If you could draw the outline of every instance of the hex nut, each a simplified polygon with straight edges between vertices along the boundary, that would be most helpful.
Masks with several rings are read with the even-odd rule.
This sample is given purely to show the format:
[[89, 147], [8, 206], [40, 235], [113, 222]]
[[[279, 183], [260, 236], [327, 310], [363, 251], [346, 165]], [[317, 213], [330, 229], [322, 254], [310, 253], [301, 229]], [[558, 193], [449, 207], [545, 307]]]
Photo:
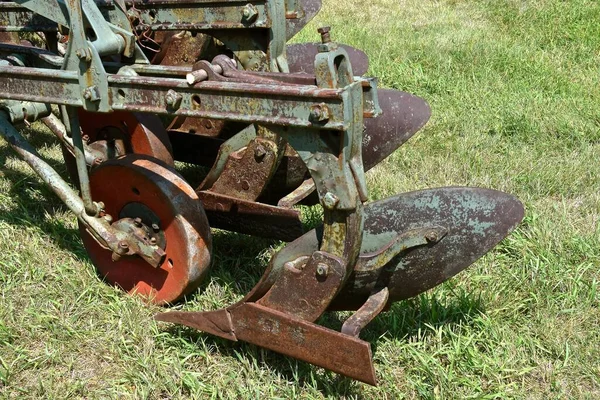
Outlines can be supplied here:
[[244, 6], [244, 7], [242, 11], [242, 21], [247, 24], [250, 24], [256, 21], [257, 18], [259, 13], [257, 8], [254, 4], [249, 3]]
[[334, 194], [330, 192], [327, 192], [323, 197], [322, 202], [324, 207], [331, 210], [335, 208], [339, 202], [339, 198]]

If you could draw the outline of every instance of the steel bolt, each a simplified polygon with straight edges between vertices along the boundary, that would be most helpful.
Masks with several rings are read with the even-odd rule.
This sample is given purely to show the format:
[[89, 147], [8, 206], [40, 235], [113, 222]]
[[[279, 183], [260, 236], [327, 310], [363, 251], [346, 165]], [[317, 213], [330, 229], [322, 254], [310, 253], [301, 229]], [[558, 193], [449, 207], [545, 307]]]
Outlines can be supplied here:
[[316, 271], [317, 276], [322, 277], [322, 278], [327, 276], [329, 272], [329, 267], [328, 265], [323, 263], [319, 263], [317, 266]]
[[330, 114], [329, 109], [325, 104], [321, 103], [322, 104], [318, 104], [311, 107], [309, 119], [313, 122], [318, 122], [320, 123], [328, 121], [330, 117]]
[[100, 100], [100, 92], [98, 87], [94, 85], [90, 86], [83, 90], [83, 98], [91, 102], [95, 102]]
[[433, 231], [431, 231], [426, 233], [425, 238], [428, 242], [436, 242], [438, 241], [438, 237], [437, 232]]
[[160, 231], [160, 228], [158, 224], [154, 223], [151, 226], [154, 232], [156, 232]]
[[330, 209], [330, 210], [335, 208], [339, 202], [339, 198], [334, 194], [330, 192], [327, 192], [323, 197], [322, 201], [325, 208]]
[[242, 189], [245, 190], [249, 190], [250, 186], [248, 181], [244, 180], [241, 184], [242, 184]]
[[129, 248], [129, 244], [125, 241], [123, 240], [119, 242], [119, 248], [125, 250], [127, 250]]
[[318, 32], [321, 36], [321, 40], [323, 44], [331, 42], [330, 33], [331, 28], [329, 26], [326, 26], [318, 28]]
[[91, 54], [89, 50], [90, 49], [80, 48], [79, 50], [78, 48], [75, 54], [81, 60], [89, 62], [90, 60], [91, 62]]
[[150, 238], [150, 242], [152, 245], [156, 245], [157, 241], [158, 240], [154, 237], [152, 237]]
[[258, 9], [253, 4], [249, 3], [244, 7], [244, 8], [242, 12], [243, 21], [247, 23], [252, 23], [257, 19], [258, 15]]
[[166, 105], [174, 109], [178, 109], [182, 101], [182, 95], [178, 93], [171, 89], [167, 92], [165, 99]]
[[134, 220], [134, 225], [139, 228], [140, 227], [142, 226], [142, 219], [140, 217], [136, 217]]

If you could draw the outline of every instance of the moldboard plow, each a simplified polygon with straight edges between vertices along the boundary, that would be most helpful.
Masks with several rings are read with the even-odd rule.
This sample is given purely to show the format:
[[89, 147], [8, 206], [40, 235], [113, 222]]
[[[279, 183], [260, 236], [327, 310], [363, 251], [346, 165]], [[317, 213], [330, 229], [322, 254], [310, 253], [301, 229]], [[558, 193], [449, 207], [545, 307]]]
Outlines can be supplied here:
[[[328, 28], [320, 28], [321, 43], [286, 44], [320, 10], [319, 0], [204, 1], [198, 0], [20, 0], [0, 3], [0, 135], [78, 217], [82, 240], [91, 260], [106, 281], [158, 304], [170, 304], [195, 290], [209, 270], [212, 252], [210, 226], [291, 242], [273, 257], [261, 280], [241, 301], [222, 310], [202, 312], [167, 312], [155, 316], [159, 320], [182, 324], [231, 340], [242, 340], [297, 358], [371, 384], [376, 382], [369, 343], [358, 338], [362, 329], [393, 302], [416, 296], [457, 274], [499, 243], [523, 218], [523, 207], [515, 197], [489, 189], [452, 187], [423, 190], [369, 203], [364, 171], [378, 164], [419, 130], [429, 120], [430, 108], [423, 99], [400, 91], [377, 88], [376, 79], [363, 76], [369, 65], [364, 52], [332, 42]], [[15, 127], [40, 120], [59, 138], [73, 186], [49, 166]], [[298, 204], [323, 206], [323, 225], [305, 234], [299, 218]], [[195, 189], [175, 170], [175, 160], [202, 166], [209, 170]], [[338, 332], [314, 323], [327, 310], [355, 310]]]

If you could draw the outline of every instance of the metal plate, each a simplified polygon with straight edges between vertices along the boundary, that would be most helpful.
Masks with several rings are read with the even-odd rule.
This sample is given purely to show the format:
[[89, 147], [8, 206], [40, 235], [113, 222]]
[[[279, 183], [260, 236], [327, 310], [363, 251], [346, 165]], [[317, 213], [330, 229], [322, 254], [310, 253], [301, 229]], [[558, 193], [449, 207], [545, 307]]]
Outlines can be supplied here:
[[290, 39], [300, 31], [304, 26], [310, 22], [319, 11], [321, 7], [321, 0], [297, 0], [296, 3], [301, 10], [301, 15], [298, 16], [301, 18], [286, 19], [286, 41]]
[[[318, 53], [318, 47], [320, 43], [301, 43], [299, 44], [289, 44], [286, 49], [286, 53], [289, 67], [291, 73], [298, 73], [315, 74], [314, 67], [315, 57]], [[369, 61], [367, 55], [362, 51], [350, 46], [341, 44], [339, 45], [347, 51], [352, 67], [354, 76], [362, 76], [368, 71]]]
[[383, 112], [378, 118], [364, 118], [365, 131], [363, 138], [363, 161], [365, 170], [369, 170], [386, 158], [410, 138], [426, 124], [431, 115], [431, 108], [424, 99], [402, 91], [387, 89], [378, 89], [378, 96], [379, 104]]

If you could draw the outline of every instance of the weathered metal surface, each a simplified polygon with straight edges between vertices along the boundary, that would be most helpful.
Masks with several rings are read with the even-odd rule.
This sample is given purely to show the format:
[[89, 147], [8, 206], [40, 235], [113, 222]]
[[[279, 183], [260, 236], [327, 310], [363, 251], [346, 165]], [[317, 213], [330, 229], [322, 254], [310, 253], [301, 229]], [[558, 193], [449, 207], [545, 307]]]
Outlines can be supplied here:
[[[396, 237], [410, 230], [439, 227], [443, 227], [448, 233], [442, 238], [435, 238], [426, 244], [409, 248], [379, 268], [354, 272], [343, 289], [331, 304], [330, 309], [355, 310], [362, 306], [376, 287], [389, 287], [389, 303], [415, 296], [436, 286], [460, 272], [490, 250], [513, 230], [522, 220], [524, 213], [523, 205], [513, 196], [499, 191], [477, 188], [448, 187], [418, 191], [398, 195], [365, 205], [365, 220], [361, 256], [378, 251]], [[313, 230], [282, 249], [277, 256], [282, 259], [306, 255], [319, 247], [321, 230]]]
[[206, 191], [199, 191], [198, 196], [202, 201], [211, 226], [214, 227], [251, 235], [287, 241], [293, 240], [302, 234], [303, 230], [298, 211], [292, 209], [274, 206], [240, 199]]
[[[385, 89], [378, 89], [377, 92], [382, 114], [374, 118], [364, 118], [364, 127], [362, 145], [362, 154], [364, 170], [367, 171], [382, 161], [390, 155], [409, 139], [426, 124], [431, 114], [430, 106], [422, 98], [400, 91]], [[297, 156], [291, 152], [288, 158], [287, 164], [283, 164], [275, 175], [272, 183], [266, 190], [264, 201], [276, 203], [280, 198], [288, 195], [292, 191], [297, 189], [306, 179], [306, 171], [303, 165], [297, 162]], [[309, 205], [317, 204], [317, 197], [303, 192], [298, 199], [304, 204]], [[286, 166], [297, 166], [293, 169], [282, 169]], [[310, 190], [309, 183], [306, 183], [304, 190]]]
[[[137, 256], [114, 258], [112, 252], [102, 248], [82, 225], [80, 228], [82, 239], [89, 256], [101, 275], [109, 282], [120, 287], [124, 290], [144, 296], [154, 303], [163, 304], [174, 302], [186, 294], [196, 289], [208, 271], [210, 263], [211, 239], [208, 223], [200, 201], [191, 187], [167, 165], [149, 157], [134, 154], [106, 161], [92, 171], [90, 178], [93, 198], [104, 201], [104, 213], [109, 215], [117, 222], [118, 218], [140, 218], [154, 230], [164, 232], [165, 242], [165, 262], [158, 268], [154, 268], [141, 258]], [[141, 215], [128, 215], [132, 211], [130, 203], [140, 203], [158, 217], [159, 222], [149, 220], [146, 212], [137, 212]]]
[[366, 383], [372, 385], [376, 385], [376, 378], [372, 360], [370, 344], [355, 337], [343, 334], [262, 306], [254, 303], [245, 303], [230, 309], [207, 313], [189, 312], [169, 312], [156, 315], [155, 320], [177, 323], [203, 330], [230, 340], [242, 340], [313, 364]]
[[351, 316], [345, 321], [340, 332], [349, 336], [358, 337], [362, 329], [372, 321], [385, 307], [388, 302], [389, 296], [389, 289], [386, 287], [378, 290], [371, 294], [365, 303]]
[[[297, 44], [291, 44], [287, 46], [286, 52], [290, 69], [290, 73], [303, 73], [312, 75], [315, 73], [314, 62], [316, 56], [319, 52], [318, 47], [321, 43], [301, 43]], [[352, 67], [353, 71], [356, 76], [362, 76], [368, 71], [369, 61], [367, 55], [362, 51], [353, 47], [341, 44], [340, 46], [347, 51]]]
[[[346, 130], [350, 121], [346, 120], [344, 110], [348, 95], [354, 85], [360, 86], [360, 82], [354, 83], [343, 89], [323, 89], [311, 86], [253, 84], [230, 82], [218, 82], [206, 81], [191, 87], [183, 80], [166, 78], [108, 75], [109, 97], [113, 110], [189, 116], [213, 119], [224, 119], [242, 122], [257, 123], [331, 130]], [[75, 71], [56, 71], [37, 68], [26, 68], [3, 66], [0, 70], [0, 98], [41, 102], [82, 107], [79, 91], [78, 76]], [[314, 104], [324, 104], [329, 108], [330, 117], [327, 123], [312, 122], [310, 115]], [[168, 94], [173, 92], [183, 97], [177, 110], [168, 107], [166, 98]], [[44, 85], [46, 90], [40, 94], [39, 85]]]
[[296, 34], [309, 22], [310, 22], [319, 11], [321, 7], [321, 0], [296, 0], [296, 8], [297, 12], [293, 16], [297, 18], [287, 18], [286, 31], [286, 42]]
[[378, 98], [382, 113], [378, 118], [364, 118], [365, 129], [363, 139], [363, 160], [365, 170], [369, 170], [386, 158], [424, 126], [431, 116], [431, 110], [426, 101], [421, 98], [402, 91], [387, 89], [378, 89]]
[[263, 297], [257, 303], [269, 308], [309, 321], [315, 321], [325, 310], [338, 291], [346, 272], [344, 262], [340, 258], [318, 251], [305, 259], [286, 263], [280, 277]]
[[96, 147], [106, 153], [106, 159], [125, 154], [132, 153], [152, 156], [171, 166], [175, 163], [172, 154], [172, 147], [167, 133], [164, 128], [160, 119], [156, 116], [141, 113], [119, 112], [114, 112], [107, 114], [93, 113], [80, 110], [79, 115], [80, 123], [83, 135], [87, 137], [88, 146]]
[[282, 147], [273, 141], [264, 139], [257, 137], [252, 140], [243, 148], [231, 153], [228, 157], [223, 169], [216, 180], [206, 189], [213, 192], [239, 198], [244, 200], [255, 201], [263, 191], [275, 171], [279, 160], [279, 153]]

